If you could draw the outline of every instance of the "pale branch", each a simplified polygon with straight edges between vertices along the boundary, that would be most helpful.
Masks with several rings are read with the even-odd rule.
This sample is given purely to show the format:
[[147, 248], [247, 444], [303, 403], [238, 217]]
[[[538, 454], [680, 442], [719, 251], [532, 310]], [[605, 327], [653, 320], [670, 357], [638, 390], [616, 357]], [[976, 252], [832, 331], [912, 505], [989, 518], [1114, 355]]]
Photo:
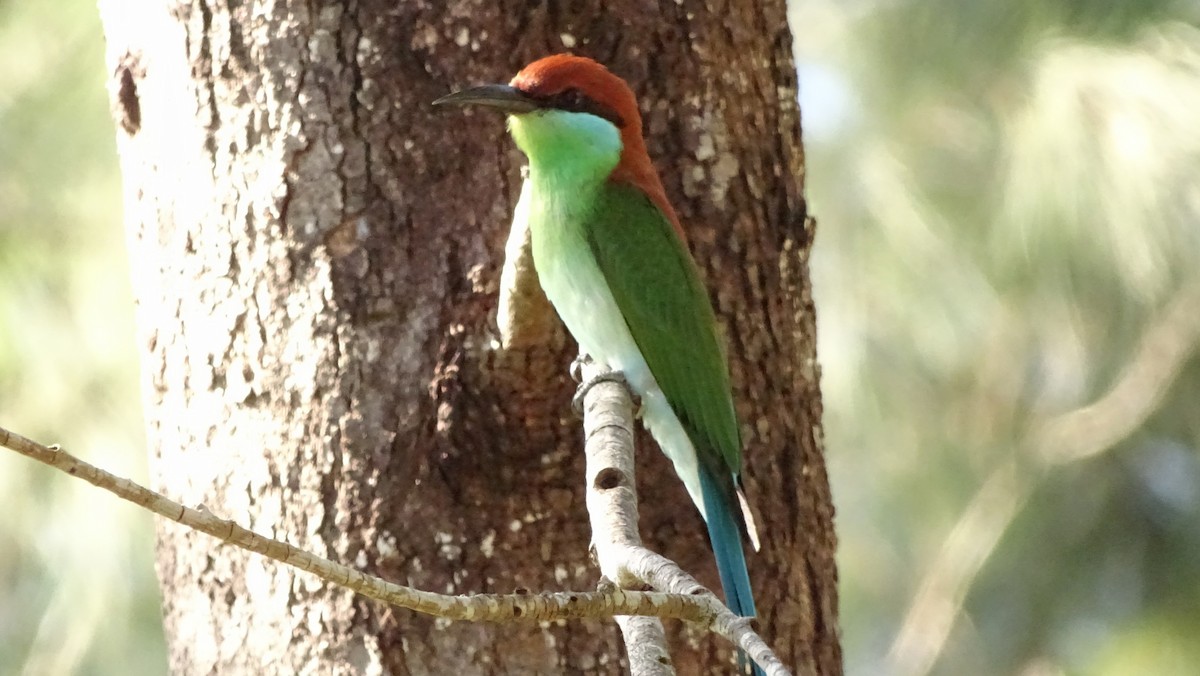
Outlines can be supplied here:
[[630, 667], [630, 676], [672, 676], [676, 675], [667, 646], [666, 635], [661, 621], [658, 617], [617, 615], [615, 619], [621, 631]]
[[[721, 608], [713, 623], [771, 676], [787, 675], [788, 670], [751, 626], [751, 619], [738, 616], [718, 601], [716, 597], [675, 563], [643, 546], [638, 531], [638, 514], [635, 476], [633, 410], [629, 391], [621, 379], [598, 380], [606, 371], [588, 360], [581, 358], [581, 379], [590, 385], [585, 394], [583, 403], [587, 483], [586, 502], [593, 533], [592, 542], [597, 562], [604, 577], [626, 587], [647, 584], [661, 592], [708, 599]], [[673, 668], [652, 664], [634, 664], [637, 637], [633, 637], [621, 623], [633, 674], [674, 674]], [[647, 657], [668, 659], [664, 637], [661, 650], [655, 645]], [[656, 636], [663, 635], [659, 624]]]
[[[637, 587], [644, 583], [639, 578], [626, 572], [621, 554], [629, 547], [640, 547], [634, 459], [634, 435], [631, 394], [618, 380], [595, 382], [605, 371], [581, 355], [580, 374], [585, 386], [582, 407], [586, 463], [586, 504], [592, 532], [592, 548], [603, 577], [624, 587]], [[671, 676], [675, 674], [661, 621], [657, 618], [618, 616], [617, 621], [622, 634], [632, 676]]]
[[1183, 285], [1160, 314], [1143, 333], [1130, 359], [1112, 387], [1102, 397], [1087, 405], [1054, 416], [1030, 427], [1029, 436], [1018, 445], [1028, 462], [1010, 456], [994, 468], [956, 522], [936, 558], [923, 577], [888, 654], [894, 672], [906, 676], [923, 676], [931, 671], [944, 648], [971, 585], [1047, 469], [1096, 456], [1117, 445], [1135, 431], [1154, 412], [1181, 369], [1200, 344], [1200, 278]]
[[[624, 615], [647, 616], [688, 620], [745, 648], [755, 645], [730, 617], [732, 613], [711, 594], [700, 595], [631, 591], [613, 588], [595, 592], [551, 592], [535, 594], [444, 595], [418, 590], [393, 583], [253, 532], [229, 520], [217, 517], [207, 509], [186, 507], [133, 481], [114, 475], [77, 458], [55, 446], [46, 446], [0, 427], [0, 445], [90, 483], [147, 510], [228, 543], [312, 574], [326, 582], [349, 589], [371, 599], [434, 616], [454, 620], [504, 622], [589, 618], [603, 619]], [[782, 669], [767, 673], [783, 674]]]

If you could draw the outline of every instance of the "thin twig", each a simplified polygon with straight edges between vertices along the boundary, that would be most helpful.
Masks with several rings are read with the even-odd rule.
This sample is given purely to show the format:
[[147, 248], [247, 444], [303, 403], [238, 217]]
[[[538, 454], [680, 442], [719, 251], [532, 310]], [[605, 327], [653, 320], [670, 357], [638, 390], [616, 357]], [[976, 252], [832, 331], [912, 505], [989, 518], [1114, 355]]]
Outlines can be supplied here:
[[219, 518], [206, 509], [189, 508], [135, 482], [116, 476], [77, 458], [55, 446], [49, 447], [0, 427], [0, 445], [86, 481], [142, 508], [233, 545], [310, 573], [328, 583], [347, 588], [368, 598], [434, 616], [455, 620], [499, 622], [536, 621], [583, 618], [604, 619], [622, 615], [652, 616], [690, 621], [747, 649], [747, 636], [729, 622], [730, 611], [711, 595], [690, 596], [670, 593], [630, 591], [615, 588], [592, 592], [560, 592], [532, 594], [514, 594], [442, 595], [398, 585], [253, 532], [229, 520]]

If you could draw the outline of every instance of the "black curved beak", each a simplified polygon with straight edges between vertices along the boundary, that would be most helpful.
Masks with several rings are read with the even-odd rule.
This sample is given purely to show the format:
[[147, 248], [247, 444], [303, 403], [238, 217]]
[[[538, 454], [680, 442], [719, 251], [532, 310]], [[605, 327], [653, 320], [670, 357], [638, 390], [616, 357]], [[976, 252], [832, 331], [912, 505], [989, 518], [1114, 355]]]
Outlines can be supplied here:
[[532, 112], [540, 107], [538, 103], [516, 88], [508, 85], [495, 84], [472, 87], [444, 96], [434, 101], [432, 105], [479, 105], [494, 108], [509, 114], [520, 114]]

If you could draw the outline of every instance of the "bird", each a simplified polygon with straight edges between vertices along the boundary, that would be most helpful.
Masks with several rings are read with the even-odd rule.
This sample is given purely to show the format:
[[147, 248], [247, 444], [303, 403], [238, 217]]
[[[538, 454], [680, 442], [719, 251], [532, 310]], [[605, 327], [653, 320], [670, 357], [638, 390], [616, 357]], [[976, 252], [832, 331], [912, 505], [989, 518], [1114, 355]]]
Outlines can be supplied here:
[[485, 106], [507, 114], [509, 134], [528, 159], [528, 170], [514, 217], [527, 219], [534, 265], [541, 288], [584, 354], [622, 376], [641, 401], [641, 420], [671, 463], [705, 522], [727, 605], [738, 615], [752, 618], [756, 613], [742, 540], [744, 533], [757, 549], [757, 534], [741, 487], [742, 441], [734, 404], [727, 360], [712, 304], [686, 242], [686, 236], [647, 150], [636, 96], [628, 83], [599, 63], [582, 55], [556, 54], [529, 63], [507, 84], [477, 85], [439, 98], [434, 105]]

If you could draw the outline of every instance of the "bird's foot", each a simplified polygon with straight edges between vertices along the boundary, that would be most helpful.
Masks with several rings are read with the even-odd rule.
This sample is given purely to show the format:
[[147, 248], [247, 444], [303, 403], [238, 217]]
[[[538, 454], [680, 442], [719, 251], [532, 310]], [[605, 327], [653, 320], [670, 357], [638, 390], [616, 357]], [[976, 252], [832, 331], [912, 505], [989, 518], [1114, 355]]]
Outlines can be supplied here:
[[572, 406], [578, 415], [582, 415], [584, 400], [589, 391], [598, 384], [604, 382], [611, 382], [619, 384], [623, 386], [627, 386], [627, 381], [623, 373], [619, 371], [606, 371], [593, 376], [579, 385], [572, 399]]
[[610, 594], [615, 592], [619, 587], [615, 582], [602, 575], [597, 584], [597, 592]]
[[569, 367], [569, 374], [576, 383], [580, 383], [583, 379], [583, 368], [592, 362], [590, 355], [581, 352], [571, 363]]

